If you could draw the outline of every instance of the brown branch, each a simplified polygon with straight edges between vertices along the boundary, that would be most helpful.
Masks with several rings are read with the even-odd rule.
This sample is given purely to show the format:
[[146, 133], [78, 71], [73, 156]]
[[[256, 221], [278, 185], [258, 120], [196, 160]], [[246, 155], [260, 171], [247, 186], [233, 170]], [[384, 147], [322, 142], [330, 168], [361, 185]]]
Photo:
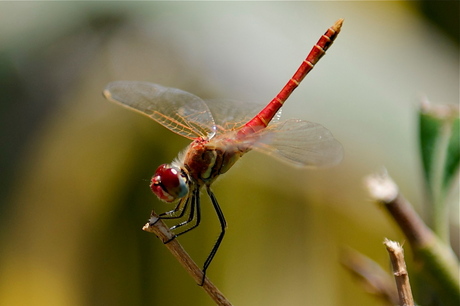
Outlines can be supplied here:
[[[197, 284], [201, 285], [203, 274], [201, 270], [179, 243], [177, 239], [173, 239], [175, 235], [170, 231], [168, 226], [152, 211], [150, 220], [142, 229], [147, 232], [154, 233], [164, 244], [167, 248], [185, 269], [190, 274]], [[206, 277], [205, 278], [202, 287], [208, 294], [218, 305], [227, 306], [231, 306], [231, 304], [213, 283]]]
[[405, 306], [411, 306], [415, 305], [412, 294], [411, 287], [409, 281], [409, 277], [404, 258], [404, 251], [400, 244], [396, 242], [389, 240], [385, 238], [384, 243], [387, 249], [392, 264], [393, 272], [395, 279], [399, 297], [400, 305]]

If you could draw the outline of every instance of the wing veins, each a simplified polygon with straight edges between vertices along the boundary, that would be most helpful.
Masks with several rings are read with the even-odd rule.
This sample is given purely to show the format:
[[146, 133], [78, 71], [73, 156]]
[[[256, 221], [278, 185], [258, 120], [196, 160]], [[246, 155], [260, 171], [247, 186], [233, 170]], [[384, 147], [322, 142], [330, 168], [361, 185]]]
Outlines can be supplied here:
[[[154, 111], [152, 112], [156, 115], [155, 118], [159, 123], [167, 127], [174, 132], [178, 133], [178, 131], [182, 131], [185, 130], [189, 131], [188, 134], [192, 134], [197, 136], [197, 137], [202, 136], [204, 135], [199, 135], [195, 130], [190, 124], [184, 124], [179, 121], [172, 118], [164, 115], [158, 111]], [[180, 117], [183, 118], [185, 117]], [[186, 122], [188, 121], [183, 121]]]

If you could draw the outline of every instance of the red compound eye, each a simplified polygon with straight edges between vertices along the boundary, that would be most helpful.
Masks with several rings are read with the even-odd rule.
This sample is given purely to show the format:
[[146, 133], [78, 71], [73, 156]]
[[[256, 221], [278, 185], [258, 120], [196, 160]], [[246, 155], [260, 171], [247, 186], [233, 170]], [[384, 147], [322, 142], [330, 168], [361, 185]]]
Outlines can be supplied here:
[[151, 180], [150, 188], [158, 197], [160, 199], [167, 202], [171, 202], [186, 195], [188, 192], [187, 180], [182, 174], [181, 170], [177, 167], [173, 167], [164, 163], [163, 165], [159, 166]]

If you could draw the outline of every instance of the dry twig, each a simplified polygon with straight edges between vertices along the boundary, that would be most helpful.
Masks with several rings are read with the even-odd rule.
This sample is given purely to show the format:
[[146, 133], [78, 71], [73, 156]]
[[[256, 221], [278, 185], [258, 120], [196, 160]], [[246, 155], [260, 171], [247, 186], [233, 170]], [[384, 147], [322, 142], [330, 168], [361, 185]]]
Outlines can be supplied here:
[[[168, 226], [152, 211], [150, 220], [142, 229], [147, 232], [154, 233], [164, 244], [173, 255], [192, 277], [196, 283], [201, 285], [203, 274], [201, 270], [179, 243], [177, 239], [174, 239], [174, 234], [170, 231]], [[205, 278], [202, 287], [208, 294], [218, 305], [227, 306], [231, 306], [231, 304], [213, 283], [206, 277]]]
[[386, 247], [392, 264], [393, 272], [395, 278], [400, 304], [400, 305], [405, 306], [411, 306], [415, 305], [412, 294], [411, 287], [409, 281], [409, 277], [404, 258], [404, 251], [400, 244], [391, 240], [385, 239], [384, 244]]

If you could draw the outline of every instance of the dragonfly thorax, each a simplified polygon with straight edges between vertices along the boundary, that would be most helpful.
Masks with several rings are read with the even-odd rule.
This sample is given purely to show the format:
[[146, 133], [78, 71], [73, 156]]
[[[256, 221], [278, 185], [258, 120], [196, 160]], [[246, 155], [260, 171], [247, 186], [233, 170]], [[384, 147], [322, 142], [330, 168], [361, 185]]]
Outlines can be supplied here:
[[178, 167], [167, 164], [164, 164], [159, 166], [151, 180], [150, 187], [154, 194], [156, 194], [159, 199], [168, 202], [172, 202], [187, 195], [189, 190], [188, 185], [188, 178], [186, 173], [185, 173]]

